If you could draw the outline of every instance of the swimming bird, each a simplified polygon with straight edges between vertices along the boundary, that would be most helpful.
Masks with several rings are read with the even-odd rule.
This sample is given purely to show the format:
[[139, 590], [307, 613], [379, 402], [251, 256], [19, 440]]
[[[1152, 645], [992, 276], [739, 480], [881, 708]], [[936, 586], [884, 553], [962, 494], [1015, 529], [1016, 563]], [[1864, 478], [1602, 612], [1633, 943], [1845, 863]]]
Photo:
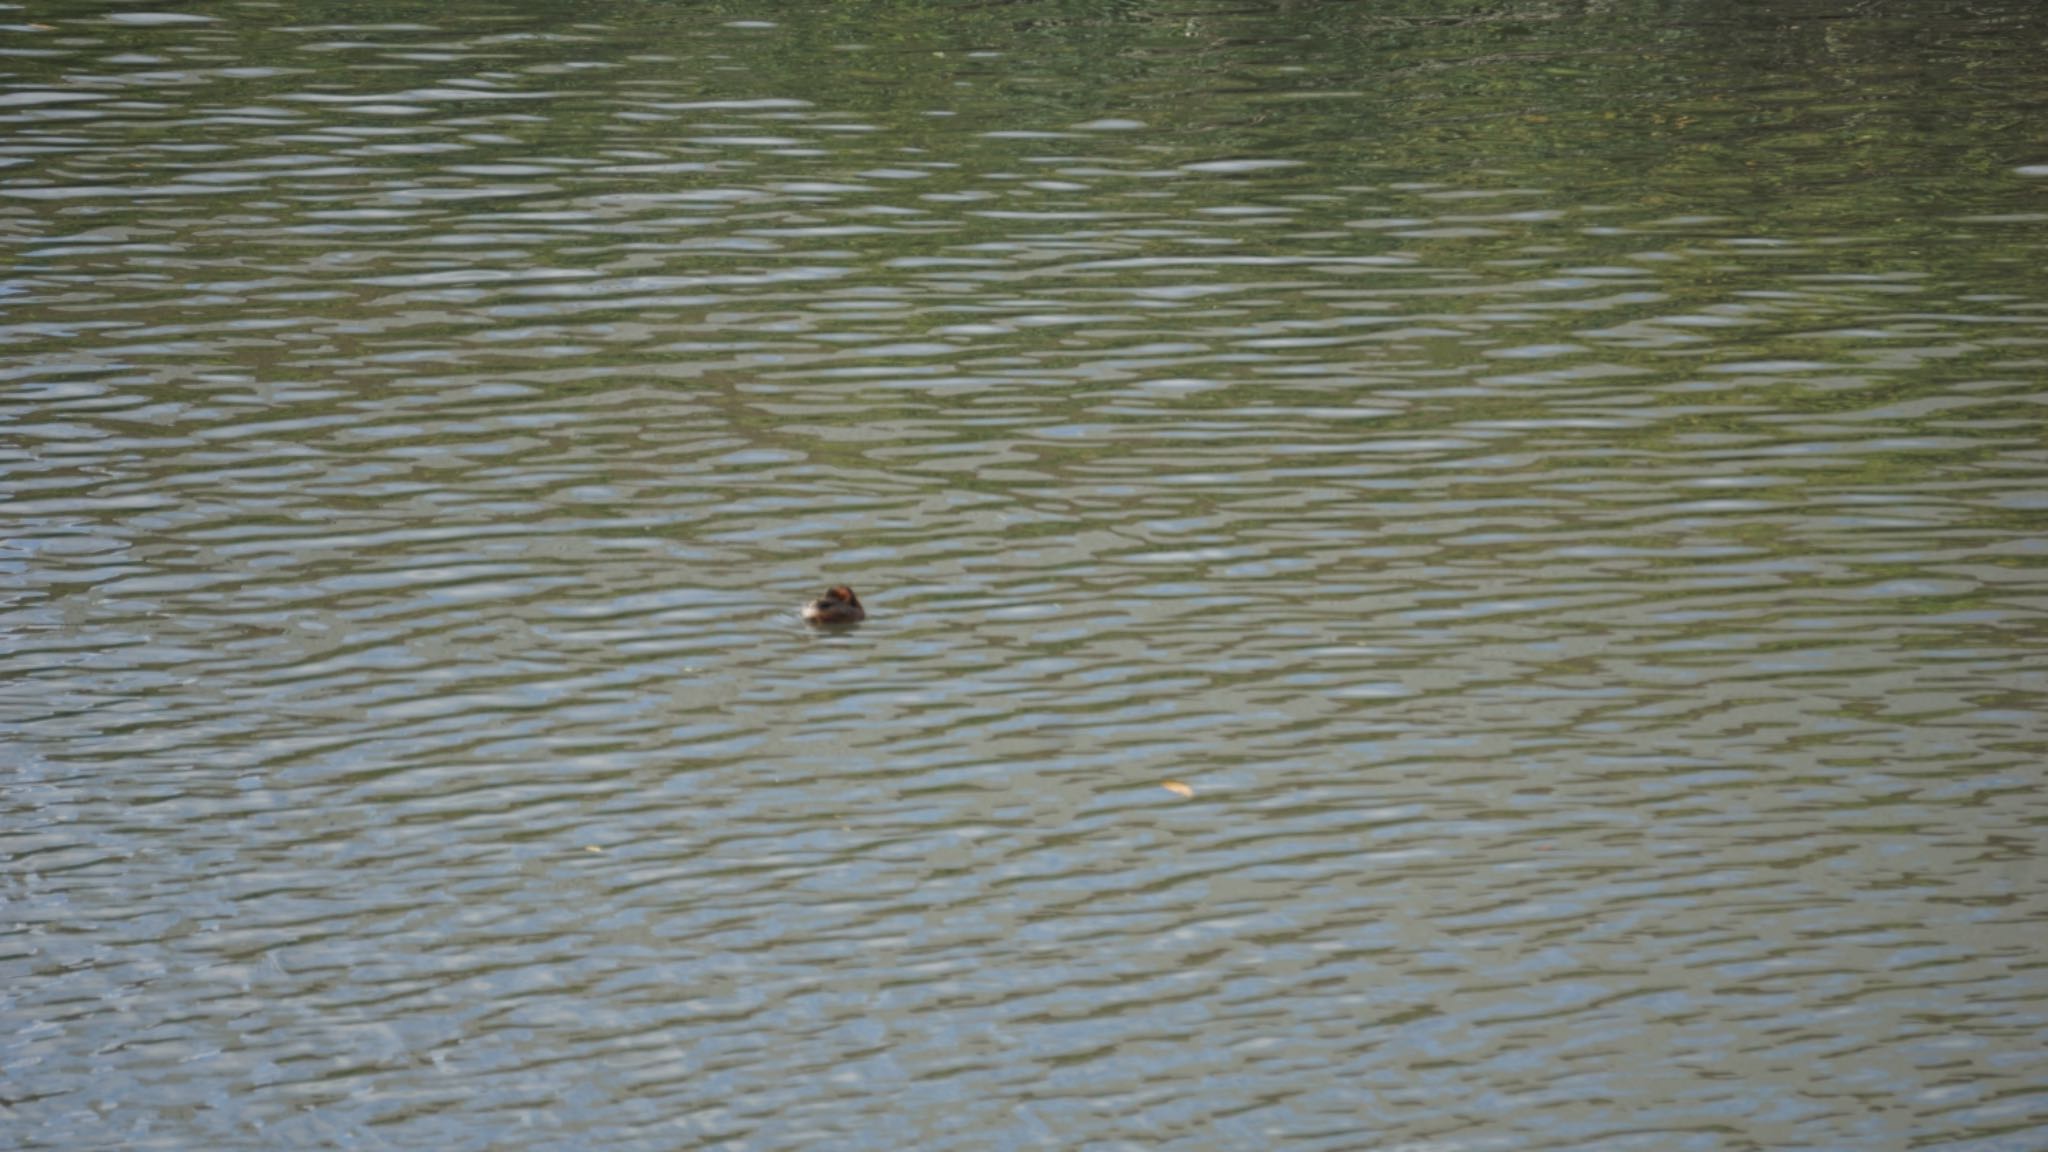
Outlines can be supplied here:
[[849, 586], [840, 585], [829, 588], [822, 596], [805, 605], [801, 613], [806, 622], [815, 625], [846, 625], [856, 623], [865, 618], [865, 611], [854, 592]]

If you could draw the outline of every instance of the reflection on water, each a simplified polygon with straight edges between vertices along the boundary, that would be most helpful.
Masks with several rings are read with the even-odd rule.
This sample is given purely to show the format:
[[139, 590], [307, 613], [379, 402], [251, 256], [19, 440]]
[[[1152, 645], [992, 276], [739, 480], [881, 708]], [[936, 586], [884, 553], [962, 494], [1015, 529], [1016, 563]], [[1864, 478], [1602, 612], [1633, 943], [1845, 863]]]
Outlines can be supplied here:
[[[1331, 1147], [1530, 1148], [2035, 1147], [2048, 1137], [2048, 982], [2043, 979], [2043, 370], [2048, 360], [2037, 10], [2026, 4], [1667, 6], [1218, 6], [522, 5], [135, 8], [78, 1], [0, 11], [0, 409], [0, 854], [0, 1116], [21, 1148]], [[843, 635], [806, 631], [795, 607], [840, 580], [859, 587], [873, 618]]]

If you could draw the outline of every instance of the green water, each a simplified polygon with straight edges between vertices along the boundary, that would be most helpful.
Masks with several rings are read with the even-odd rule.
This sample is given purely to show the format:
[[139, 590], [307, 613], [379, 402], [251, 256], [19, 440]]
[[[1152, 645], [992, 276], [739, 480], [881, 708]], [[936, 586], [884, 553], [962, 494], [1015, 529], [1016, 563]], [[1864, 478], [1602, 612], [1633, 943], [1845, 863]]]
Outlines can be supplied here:
[[[2044, 1142], [2043, 646], [2048, 338], [2048, 16], [2031, 3], [210, 4], [181, 10], [70, 1], [0, 9], [0, 1126], [20, 1148], [1330, 1148], [1560, 1149], [2033, 1148]], [[854, 584], [872, 617], [852, 632], [812, 633], [796, 608], [833, 582]]]

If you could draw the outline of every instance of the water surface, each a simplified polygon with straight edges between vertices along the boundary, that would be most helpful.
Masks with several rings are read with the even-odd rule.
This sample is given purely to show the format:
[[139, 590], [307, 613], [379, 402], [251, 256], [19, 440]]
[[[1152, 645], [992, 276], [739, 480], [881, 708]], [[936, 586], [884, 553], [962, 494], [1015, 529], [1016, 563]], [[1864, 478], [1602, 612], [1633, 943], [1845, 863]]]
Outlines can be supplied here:
[[[19, 1148], [596, 1148], [2024, 1149], [2048, 1146], [2044, 610], [2048, 612], [2048, 159], [2043, 15], [2030, 3], [1227, 4], [116, 4], [70, 0], [0, 13], [0, 1121]], [[843, 580], [874, 615], [851, 633], [807, 631], [796, 605]]]

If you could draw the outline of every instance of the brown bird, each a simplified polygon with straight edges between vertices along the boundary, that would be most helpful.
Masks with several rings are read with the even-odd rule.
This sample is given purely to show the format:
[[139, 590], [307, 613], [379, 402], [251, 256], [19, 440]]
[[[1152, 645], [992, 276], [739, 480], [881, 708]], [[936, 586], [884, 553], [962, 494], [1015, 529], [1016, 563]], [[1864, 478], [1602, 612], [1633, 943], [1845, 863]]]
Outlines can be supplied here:
[[802, 614], [805, 621], [814, 625], [844, 625], [856, 623], [864, 619], [866, 614], [854, 591], [849, 586], [839, 585], [828, 589], [823, 595], [807, 604], [803, 609]]

